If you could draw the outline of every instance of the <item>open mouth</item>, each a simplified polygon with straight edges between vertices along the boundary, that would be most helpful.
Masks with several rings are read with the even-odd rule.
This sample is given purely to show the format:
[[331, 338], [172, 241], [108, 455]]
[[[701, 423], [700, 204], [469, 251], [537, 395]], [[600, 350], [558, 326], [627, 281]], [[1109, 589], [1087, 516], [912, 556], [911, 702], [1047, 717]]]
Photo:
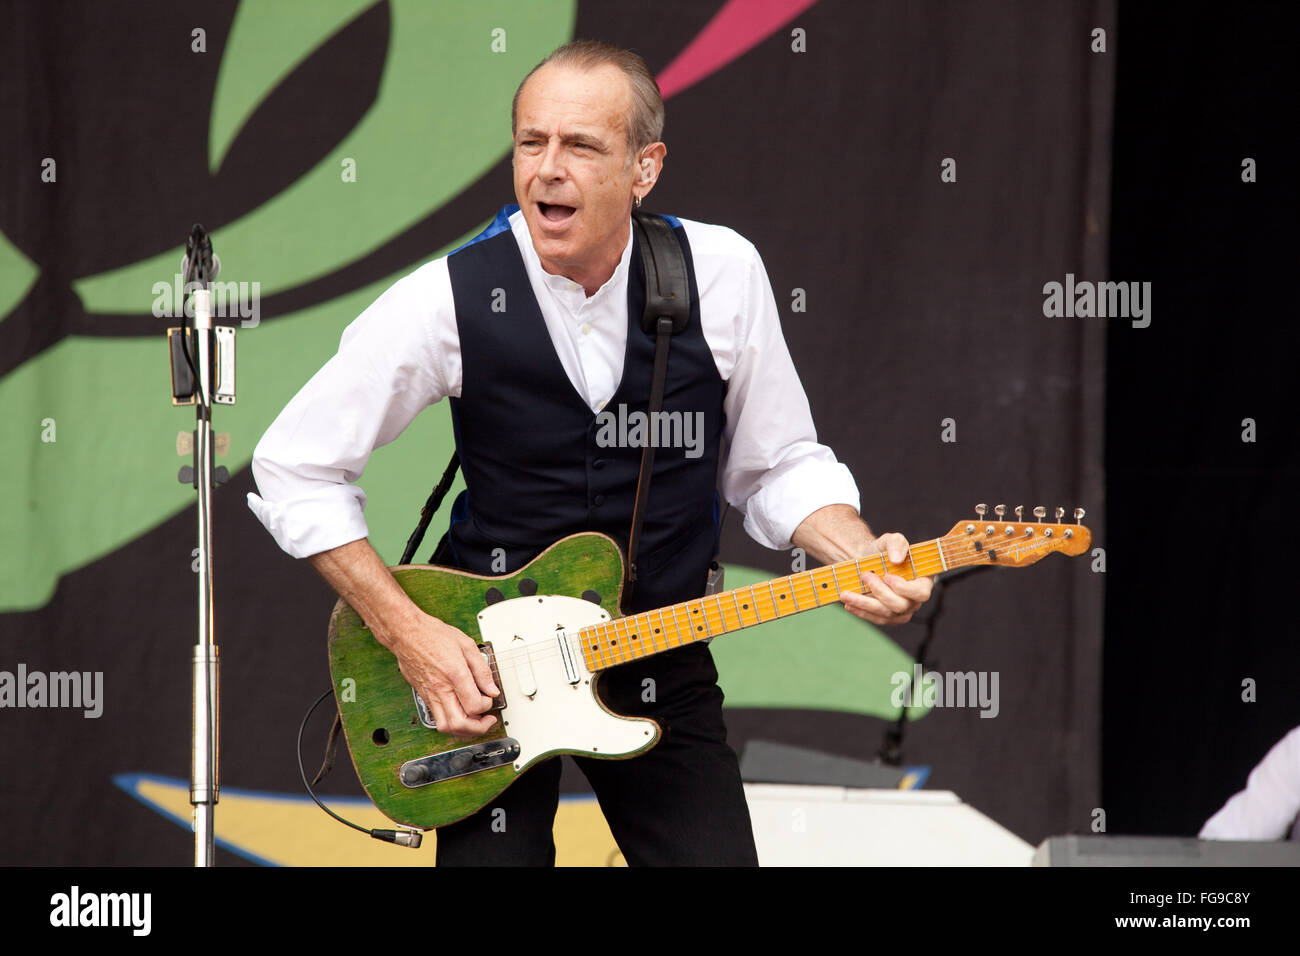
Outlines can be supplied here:
[[539, 202], [538, 207], [542, 217], [546, 220], [553, 223], [563, 223], [573, 216], [576, 211], [575, 207], [561, 204], [554, 204]]

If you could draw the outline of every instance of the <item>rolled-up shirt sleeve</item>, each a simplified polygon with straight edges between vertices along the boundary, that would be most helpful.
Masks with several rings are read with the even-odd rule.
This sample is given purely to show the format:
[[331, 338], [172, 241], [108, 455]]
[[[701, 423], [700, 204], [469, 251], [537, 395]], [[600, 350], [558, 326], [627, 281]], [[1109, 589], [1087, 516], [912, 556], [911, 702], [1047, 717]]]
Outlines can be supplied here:
[[734, 323], [735, 363], [730, 373], [724, 406], [728, 447], [720, 483], [725, 498], [745, 514], [744, 526], [751, 538], [773, 549], [790, 549], [795, 528], [813, 512], [829, 504], [847, 504], [860, 511], [860, 500], [856, 483], [846, 466], [838, 461], [830, 448], [818, 442], [809, 404], [781, 331], [778, 311], [768, 277], [757, 250], [747, 243], [750, 253]]
[[1229, 799], [1225, 805], [1204, 824], [1199, 834], [1200, 839], [1229, 840], [1284, 840], [1300, 814], [1300, 727], [1296, 727], [1271, 748], [1264, 758], [1249, 774], [1246, 788]]
[[422, 409], [450, 394], [451, 361], [459, 362], [446, 260], [436, 260], [394, 284], [343, 331], [338, 352], [299, 391], [267, 430], [254, 451], [252, 469], [259, 493], [247, 494], [249, 507], [285, 552], [299, 559], [369, 536], [363, 512], [367, 496], [357, 484], [374, 449], [395, 440]]

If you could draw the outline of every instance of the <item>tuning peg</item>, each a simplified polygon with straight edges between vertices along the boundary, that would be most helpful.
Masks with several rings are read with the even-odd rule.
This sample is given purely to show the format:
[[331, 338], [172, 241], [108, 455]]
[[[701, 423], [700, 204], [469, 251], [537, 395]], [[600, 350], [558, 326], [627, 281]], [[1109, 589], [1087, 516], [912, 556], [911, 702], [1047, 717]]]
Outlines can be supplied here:
[[1046, 508], [1042, 505], [1033, 507], [1033, 513], [1038, 522], [1042, 522], [1046, 515]]
[[974, 510], [979, 518], [983, 520], [988, 510], [988, 506], [984, 502], [976, 505]]
[[1075, 508], [1073, 512], [1076, 522], [1081, 524], [1082, 519], [1086, 513], [1083, 508]]
[[1016, 517], [1017, 522], [1023, 522], [1023, 517], [1024, 505], [1017, 505], [1014, 510]]
[[1006, 510], [1006, 506], [1003, 504], [999, 504], [994, 507], [994, 513], [999, 521], [1003, 520]]
[[1065, 509], [1063, 507], [1057, 506], [1055, 510], [1055, 517], [1056, 523], [1060, 523], [1065, 513]]

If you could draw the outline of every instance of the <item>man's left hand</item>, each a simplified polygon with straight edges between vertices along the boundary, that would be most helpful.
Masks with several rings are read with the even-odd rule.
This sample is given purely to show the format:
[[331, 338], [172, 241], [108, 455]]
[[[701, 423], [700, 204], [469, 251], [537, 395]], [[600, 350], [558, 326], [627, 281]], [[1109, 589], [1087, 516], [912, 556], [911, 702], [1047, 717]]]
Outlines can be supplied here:
[[[924, 576], [911, 581], [894, 574], [878, 575], [868, 570], [862, 577], [865, 593], [841, 592], [840, 599], [849, 612], [877, 626], [885, 626], [906, 623], [930, 596], [933, 588], [933, 578]], [[875, 538], [868, 547], [866, 554], [885, 553], [892, 564], [900, 564], [907, 560], [909, 543], [901, 533], [888, 533]]]

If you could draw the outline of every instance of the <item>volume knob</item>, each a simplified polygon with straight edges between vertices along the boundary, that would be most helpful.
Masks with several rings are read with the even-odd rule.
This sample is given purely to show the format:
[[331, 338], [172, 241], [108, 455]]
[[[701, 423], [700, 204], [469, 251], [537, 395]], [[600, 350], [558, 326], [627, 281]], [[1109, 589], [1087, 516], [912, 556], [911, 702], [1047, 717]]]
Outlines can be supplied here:
[[408, 786], [413, 786], [428, 782], [430, 778], [429, 767], [424, 764], [412, 764], [403, 768], [401, 772], [401, 778], [403, 783]]
[[474, 761], [472, 753], [464, 750], [453, 755], [449, 762], [452, 769], [458, 771], [464, 771], [470, 768]]

